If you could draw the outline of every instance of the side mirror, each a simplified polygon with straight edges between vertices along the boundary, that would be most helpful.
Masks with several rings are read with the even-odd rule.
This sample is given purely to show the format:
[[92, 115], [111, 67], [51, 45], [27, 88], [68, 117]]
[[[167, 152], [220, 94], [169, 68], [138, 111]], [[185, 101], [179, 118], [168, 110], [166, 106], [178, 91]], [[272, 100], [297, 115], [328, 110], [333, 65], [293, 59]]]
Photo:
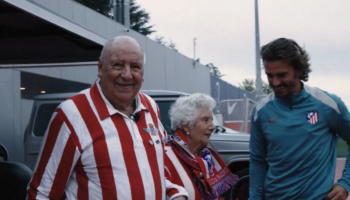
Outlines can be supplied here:
[[3, 161], [8, 161], [8, 157], [9, 157], [7, 149], [1, 144], [0, 145], [0, 157], [4, 158], [3, 159]]

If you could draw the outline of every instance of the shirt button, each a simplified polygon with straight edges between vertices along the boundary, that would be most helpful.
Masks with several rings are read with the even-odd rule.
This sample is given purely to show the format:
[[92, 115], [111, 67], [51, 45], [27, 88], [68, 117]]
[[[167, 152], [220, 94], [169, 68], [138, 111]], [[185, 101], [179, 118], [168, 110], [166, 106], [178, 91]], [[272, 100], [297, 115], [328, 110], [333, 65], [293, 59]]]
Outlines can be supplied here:
[[149, 140], [149, 144], [152, 145], [153, 145], [153, 141], [151, 140]]

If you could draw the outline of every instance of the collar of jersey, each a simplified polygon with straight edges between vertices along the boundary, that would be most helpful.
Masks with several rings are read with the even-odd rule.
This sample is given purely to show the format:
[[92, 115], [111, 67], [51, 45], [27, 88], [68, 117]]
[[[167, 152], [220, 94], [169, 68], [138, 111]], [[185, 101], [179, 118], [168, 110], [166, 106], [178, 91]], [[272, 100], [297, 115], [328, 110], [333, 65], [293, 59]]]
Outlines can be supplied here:
[[[99, 115], [100, 119], [103, 120], [110, 116], [111, 116], [117, 113], [125, 117], [130, 117], [128, 116], [114, 108], [112, 104], [107, 100], [103, 93], [99, 83], [100, 83], [100, 79], [96, 79], [94, 86], [90, 89], [93, 90], [90, 92], [95, 93], [99, 93], [91, 96]], [[135, 98], [136, 106], [134, 113], [136, 113], [142, 110], [146, 110], [147, 111], [149, 110], [147, 106], [147, 105], [142, 104], [138, 93]], [[102, 103], [97, 103], [99, 102], [104, 102]]]
[[309, 95], [306, 91], [304, 87], [304, 85], [301, 81], [302, 87], [302, 88], [301, 92], [297, 94], [293, 94], [292, 99], [292, 101], [288, 100], [290, 99], [283, 98], [279, 98], [275, 96], [276, 101], [281, 102], [279, 103], [285, 104], [289, 106], [291, 105], [295, 105], [300, 103], [304, 101], [308, 96]]

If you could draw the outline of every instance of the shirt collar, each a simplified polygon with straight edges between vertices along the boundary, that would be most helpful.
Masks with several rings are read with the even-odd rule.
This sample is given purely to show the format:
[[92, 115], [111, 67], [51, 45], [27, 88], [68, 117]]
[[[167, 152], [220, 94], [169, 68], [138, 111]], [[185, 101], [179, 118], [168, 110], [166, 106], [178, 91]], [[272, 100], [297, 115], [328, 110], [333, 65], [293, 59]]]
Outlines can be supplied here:
[[[111, 116], [117, 113], [122, 115], [123, 116], [130, 117], [128, 116], [127, 116], [123, 113], [114, 108], [114, 107], [106, 98], [102, 91], [100, 84], [100, 79], [97, 79], [94, 84], [90, 91], [90, 94], [96, 108], [98, 112], [100, 119], [101, 120], [103, 120], [110, 116]], [[147, 105], [142, 104], [140, 97], [140, 94], [137, 94], [135, 98], [135, 108], [136, 106], [134, 113], [136, 113], [142, 110], [146, 110], [147, 111], [149, 110], [147, 106]]]

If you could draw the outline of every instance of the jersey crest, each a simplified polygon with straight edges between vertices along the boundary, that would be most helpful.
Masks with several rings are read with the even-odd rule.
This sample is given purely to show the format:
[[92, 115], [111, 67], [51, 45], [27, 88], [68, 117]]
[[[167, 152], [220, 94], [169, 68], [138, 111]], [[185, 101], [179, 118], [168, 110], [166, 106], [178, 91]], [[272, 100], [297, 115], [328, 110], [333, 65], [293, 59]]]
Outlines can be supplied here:
[[307, 111], [306, 113], [306, 117], [307, 121], [311, 124], [315, 124], [318, 120], [318, 112], [314, 110], [315, 111]]
[[157, 135], [159, 130], [157, 128], [156, 129], [152, 123], [149, 123], [148, 126], [148, 128], [143, 128], [143, 130], [149, 133], [153, 136], [156, 136]]

